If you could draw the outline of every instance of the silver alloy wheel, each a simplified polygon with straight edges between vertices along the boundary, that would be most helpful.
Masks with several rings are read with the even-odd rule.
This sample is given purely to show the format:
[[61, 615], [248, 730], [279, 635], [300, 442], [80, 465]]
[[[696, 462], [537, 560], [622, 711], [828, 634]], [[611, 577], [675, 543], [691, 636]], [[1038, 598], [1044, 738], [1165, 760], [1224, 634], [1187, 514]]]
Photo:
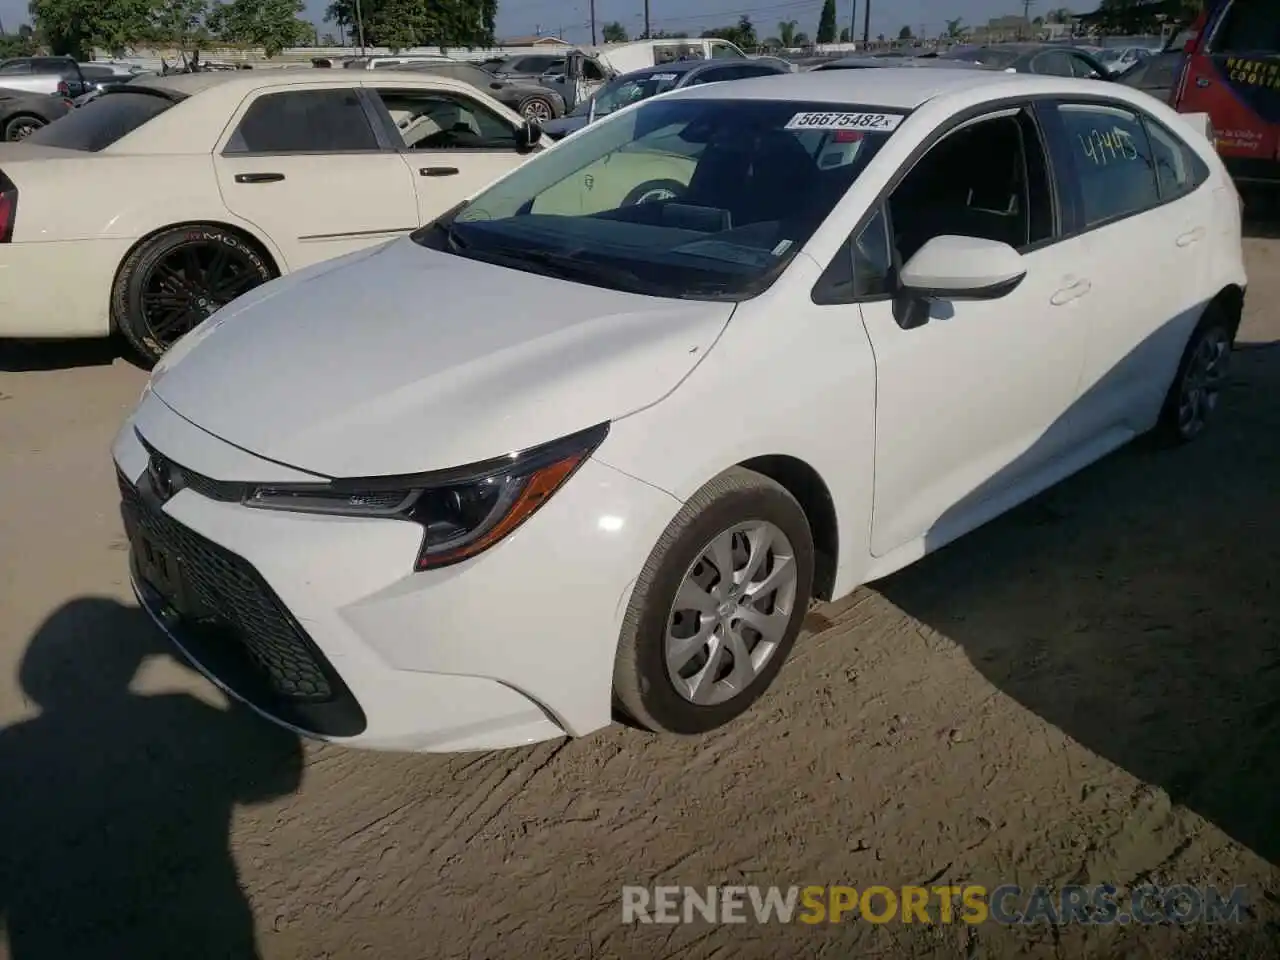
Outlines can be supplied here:
[[745, 691], [773, 656], [784, 637], [794, 609], [797, 585], [797, 567], [793, 545], [781, 529], [766, 521], [755, 520], [738, 524], [720, 533], [701, 550], [684, 575], [667, 619], [665, 657], [669, 676], [677, 692], [687, 701], [705, 706], [723, 703]]
[[11, 124], [8, 131], [8, 138], [11, 142], [15, 142], [23, 140], [39, 129], [45, 124], [33, 118], [24, 118]]
[[1226, 379], [1230, 348], [1229, 336], [1221, 327], [1213, 326], [1204, 332], [1186, 366], [1179, 389], [1177, 427], [1181, 437], [1191, 440], [1202, 431], [1217, 405], [1221, 388]]
[[670, 201], [678, 199], [677, 194], [671, 189], [664, 187], [658, 187], [641, 194], [635, 201], [635, 205], [651, 202], [659, 202]]
[[526, 119], [544, 122], [553, 119], [553, 110], [548, 102], [540, 98], [532, 98], [523, 105], [522, 114]]

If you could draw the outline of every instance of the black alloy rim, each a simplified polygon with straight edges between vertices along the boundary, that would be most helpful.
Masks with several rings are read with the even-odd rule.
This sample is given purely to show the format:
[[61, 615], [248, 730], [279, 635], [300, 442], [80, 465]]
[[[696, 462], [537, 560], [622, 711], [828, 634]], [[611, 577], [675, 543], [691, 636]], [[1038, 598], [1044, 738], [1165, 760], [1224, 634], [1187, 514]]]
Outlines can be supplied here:
[[263, 282], [261, 275], [249, 257], [227, 244], [198, 241], [183, 244], [170, 252], [151, 268], [144, 280], [141, 298], [142, 318], [149, 334], [159, 344], [167, 347], [230, 301]]

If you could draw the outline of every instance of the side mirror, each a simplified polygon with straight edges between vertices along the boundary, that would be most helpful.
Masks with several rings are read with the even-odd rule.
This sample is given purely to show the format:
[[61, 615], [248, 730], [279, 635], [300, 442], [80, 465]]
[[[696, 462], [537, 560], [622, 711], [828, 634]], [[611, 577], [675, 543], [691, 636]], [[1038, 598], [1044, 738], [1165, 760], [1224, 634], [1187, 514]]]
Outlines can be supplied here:
[[542, 130], [539, 124], [533, 120], [527, 119], [515, 129], [516, 151], [522, 154], [530, 153], [538, 144], [542, 136]]
[[1008, 244], [974, 237], [943, 235], [931, 239], [902, 267], [898, 277], [898, 295], [895, 313], [905, 329], [919, 326], [928, 321], [928, 305], [935, 301], [988, 301], [1002, 298], [1017, 288], [1026, 276], [1026, 269], [1021, 255]]

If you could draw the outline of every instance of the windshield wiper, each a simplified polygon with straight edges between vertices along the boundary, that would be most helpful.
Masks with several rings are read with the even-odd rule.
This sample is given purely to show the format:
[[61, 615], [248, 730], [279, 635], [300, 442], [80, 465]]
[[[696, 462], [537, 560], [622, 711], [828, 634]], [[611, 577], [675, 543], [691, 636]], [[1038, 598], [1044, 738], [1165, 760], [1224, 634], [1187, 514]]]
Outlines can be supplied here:
[[671, 295], [655, 291], [655, 285], [628, 269], [581, 258], [573, 255], [542, 250], [533, 250], [525, 248], [497, 247], [478, 251], [479, 255], [506, 261], [510, 264], [525, 264], [543, 268], [542, 272], [568, 280], [580, 280], [588, 282], [601, 281], [610, 286], [630, 292], [652, 295]]

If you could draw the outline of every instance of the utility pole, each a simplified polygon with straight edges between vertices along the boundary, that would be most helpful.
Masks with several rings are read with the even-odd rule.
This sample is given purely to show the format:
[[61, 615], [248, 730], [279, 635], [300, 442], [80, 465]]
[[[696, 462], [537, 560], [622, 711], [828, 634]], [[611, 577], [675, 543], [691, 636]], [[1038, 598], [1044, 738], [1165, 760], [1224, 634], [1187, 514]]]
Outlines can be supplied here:
[[872, 0], [864, 0], [864, 16], [863, 39], [864, 45], [869, 43], [870, 37], [870, 20], [871, 4]]
[[591, 43], [594, 47], [597, 43], [596, 15], [595, 8], [595, 0], [591, 0], [589, 5], [590, 13]]
[[849, 30], [849, 39], [851, 43], [856, 40], [857, 20], [857, 0], [852, 0], [851, 5], [851, 16]]
[[363, 24], [362, 12], [360, 0], [355, 0], [354, 4], [360, 56], [365, 56], [365, 36]]
[[650, 0], [644, 0], [644, 33], [643, 37], [646, 39], [650, 38], [651, 34], [650, 11]]
[[1036, 0], [1022, 0], [1024, 12], [1023, 15], [1024, 25], [1020, 25], [1019, 31], [1020, 35], [1019, 39], [1027, 39], [1022, 34], [1024, 30], [1030, 30], [1030, 10]]

